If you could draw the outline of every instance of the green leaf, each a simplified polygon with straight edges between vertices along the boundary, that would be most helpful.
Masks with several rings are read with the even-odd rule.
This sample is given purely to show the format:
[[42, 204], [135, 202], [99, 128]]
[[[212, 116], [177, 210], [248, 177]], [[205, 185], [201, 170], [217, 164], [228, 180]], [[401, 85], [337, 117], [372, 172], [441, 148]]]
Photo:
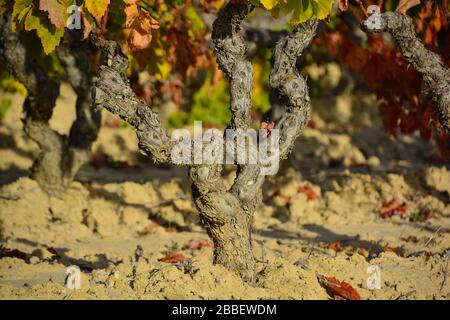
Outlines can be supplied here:
[[13, 7], [12, 20], [12, 28], [14, 32], [18, 31], [19, 30], [21, 25], [23, 25], [25, 18], [33, 8], [34, 4], [33, 5], [33, 0], [16, 0], [14, 3]]
[[54, 51], [59, 44], [64, 34], [64, 28], [57, 29], [46, 17], [38, 13], [35, 17], [34, 13], [26, 15], [24, 26], [26, 31], [36, 30], [37, 34], [40, 39], [45, 53], [48, 54]]
[[13, 26], [12, 24], [13, 31], [17, 31], [23, 28], [26, 31], [31, 31], [35, 30], [38, 36], [39, 37], [45, 53], [48, 54], [55, 50], [55, 49], [59, 44], [64, 33], [64, 27], [58, 28], [51, 22], [45, 12], [38, 9], [39, 4], [39, 0], [17, 0], [14, 2], [12, 18]]
[[102, 18], [105, 14], [108, 7], [110, 3], [110, 0], [85, 0], [85, 4], [88, 11], [97, 19], [98, 19]]
[[317, 18], [320, 19], [325, 19], [329, 14], [331, 10], [332, 5], [334, 1], [335, 0], [312, 0], [313, 4], [314, 12]]
[[290, 22], [290, 23], [295, 24], [299, 24], [304, 22], [312, 17], [314, 13], [313, 8], [313, 4], [312, 6], [311, 0], [289, 0], [287, 4], [283, 7], [283, 11], [286, 12], [292, 12], [292, 16]]
[[277, 6], [280, 2], [279, 0], [260, 0], [261, 4], [267, 9], [270, 10]]
[[[262, 6], [272, 12], [272, 14], [277, 15], [280, 11], [286, 14], [292, 14], [290, 22], [292, 24], [297, 24], [302, 23], [309, 19], [313, 16], [315, 16], [319, 19], [325, 19], [329, 14], [334, 0], [259, 0]], [[258, 0], [250, 0], [251, 3], [256, 4]]]

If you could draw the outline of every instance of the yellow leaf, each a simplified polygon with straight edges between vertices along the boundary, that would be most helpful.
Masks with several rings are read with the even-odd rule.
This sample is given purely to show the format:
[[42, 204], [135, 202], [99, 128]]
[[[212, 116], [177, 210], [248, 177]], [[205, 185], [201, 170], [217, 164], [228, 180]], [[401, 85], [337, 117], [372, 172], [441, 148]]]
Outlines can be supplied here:
[[98, 19], [102, 18], [105, 14], [108, 7], [110, 3], [110, 0], [85, 0], [85, 4], [88, 11], [97, 19]]
[[277, 6], [279, 2], [279, 0], [260, 0], [260, 1], [266, 9], [270, 10]]

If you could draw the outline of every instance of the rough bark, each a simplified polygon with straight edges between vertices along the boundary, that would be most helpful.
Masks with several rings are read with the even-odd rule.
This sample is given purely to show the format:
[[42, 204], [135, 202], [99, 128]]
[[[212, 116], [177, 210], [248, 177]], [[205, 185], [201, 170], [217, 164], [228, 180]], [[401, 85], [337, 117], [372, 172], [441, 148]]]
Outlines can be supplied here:
[[8, 69], [14, 77], [26, 87], [28, 94], [23, 105], [24, 113], [24, 130], [28, 137], [39, 145], [40, 151], [30, 171], [31, 177], [37, 181], [43, 189], [51, 193], [59, 191], [59, 189], [63, 184], [60, 164], [66, 161], [64, 157], [65, 153], [64, 146], [63, 137], [51, 129], [48, 122], [52, 115], [54, 106], [59, 93], [59, 82], [53, 79], [49, 78], [45, 71], [31, 59], [28, 56], [27, 50], [20, 40], [19, 34], [12, 32], [10, 15], [4, 14], [2, 18], [1, 38], [2, 48], [2, 56]]
[[275, 127], [280, 130], [280, 159], [285, 159], [289, 154], [294, 146], [295, 141], [307, 125], [310, 119], [310, 99], [307, 84], [305, 80], [299, 73], [296, 66], [297, 59], [310, 44], [314, 37], [318, 26], [318, 22], [314, 17], [303, 24], [297, 25], [291, 34], [280, 41], [277, 45], [274, 52], [274, 66], [270, 76], [270, 84], [272, 88], [278, 91], [286, 106], [286, 111]]
[[[198, 209], [202, 223], [215, 244], [214, 262], [222, 265], [239, 275], [248, 282], [253, 282], [255, 278], [255, 260], [252, 252], [251, 239], [251, 228], [254, 213], [262, 201], [262, 185], [265, 181], [260, 165], [238, 165], [237, 176], [230, 190], [225, 188], [221, 175], [223, 167], [221, 164], [191, 165], [189, 171], [194, 201]], [[172, 164], [171, 151], [173, 144], [162, 126], [156, 113], [136, 97], [125, 74], [129, 61], [116, 43], [92, 34], [91, 41], [104, 52], [105, 61], [99, 70], [94, 92], [95, 105], [99, 108], [105, 108], [130, 123], [136, 130], [141, 150], [159, 162]], [[241, 33], [241, 23], [254, 8], [249, 4], [228, 3], [220, 11], [214, 25], [212, 38], [216, 48], [218, 64], [230, 80], [230, 106], [232, 117], [229, 127], [233, 129], [244, 130], [251, 127], [251, 100], [253, 69], [248, 59], [246, 42]], [[274, 88], [282, 94], [287, 107], [286, 115], [280, 127], [284, 133], [281, 137], [284, 158], [292, 147], [295, 139], [306, 124], [309, 116], [309, 97], [305, 82], [298, 74], [294, 63], [313, 38], [317, 22], [314, 20], [296, 28], [293, 33], [282, 39], [275, 50], [275, 67], [272, 75]], [[290, 75], [294, 80], [287, 79], [285, 75]], [[294, 135], [289, 127], [293, 125]]]
[[88, 44], [82, 41], [83, 37], [82, 32], [77, 30], [67, 30], [63, 40], [57, 51], [58, 57], [64, 67], [68, 81], [74, 90], [77, 96], [76, 105], [76, 118], [71, 127], [68, 139], [69, 158], [70, 160], [69, 166], [65, 169], [68, 181], [71, 181], [81, 167], [89, 158], [91, 148], [97, 137], [101, 122], [100, 112], [94, 110], [92, 94], [94, 72], [91, 67], [90, 57], [92, 52]]
[[68, 79], [78, 95], [77, 102], [77, 119], [72, 127], [69, 140], [50, 128], [49, 123], [59, 92], [60, 84], [58, 80], [53, 79], [30, 57], [26, 47], [21, 41], [20, 34], [12, 31], [10, 14], [3, 14], [1, 24], [1, 55], [10, 73], [27, 88], [28, 94], [23, 105], [24, 113], [24, 130], [28, 137], [39, 145], [39, 152], [30, 171], [30, 176], [39, 183], [42, 189], [51, 195], [60, 195], [72, 181], [79, 168], [86, 160], [92, 143], [95, 139], [99, 126], [99, 116], [91, 112], [92, 108], [92, 100], [90, 96], [92, 72], [90, 71], [88, 54], [83, 46], [76, 46], [71, 35], [67, 36], [58, 52], [61, 60], [66, 68]]
[[120, 47], [116, 42], [103, 39], [95, 34], [91, 34], [91, 39], [92, 43], [102, 50], [105, 56], [105, 62], [98, 71], [93, 90], [94, 103], [97, 109], [105, 108], [112, 113], [117, 115], [129, 123], [135, 128], [139, 142], [139, 147], [141, 151], [147, 155], [152, 157], [156, 162], [163, 163], [169, 163], [172, 143], [166, 131], [162, 126], [157, 113], [139, 99], [133, 91], [127, 78], [125, 73], [128, 66], [128, 58], [122, 52]]
[[369, 18], [362, 22], [361, 26], [364, 31], [370, 33], [387, 32], [391, 34], [395, 41], [399, 50], [410, 64], [421, 74], [426, 85], [432, 96], [432, 98], [436, 103], [442, 122], [450, 134], [450, 71], [445, 65], [439, 55], [427, 49], [415, 34], [413, 21], [409, 16], [396, 12], [388, 12], [380, 14], [374, 11], [369, 13]]

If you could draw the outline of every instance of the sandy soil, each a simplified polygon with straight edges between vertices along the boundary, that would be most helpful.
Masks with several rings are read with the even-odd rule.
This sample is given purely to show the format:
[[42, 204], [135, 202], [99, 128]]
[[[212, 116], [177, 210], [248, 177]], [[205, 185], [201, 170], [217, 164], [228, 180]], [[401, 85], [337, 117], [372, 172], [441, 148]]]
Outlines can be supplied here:
[[[21, 98], [14, 96], [14, 106], [0, 125], [0, 222], [1, 229], [0, 298], [27, 299], [266, 299], [333, 299], [317, 279], [318, 274], [348, 282], [365, 299], [450, 299], [450, 280], [446, 276], [449, 267], [448, 254], [450, 247], [450, 165], [434, 161], [436, 150], [416, 137], [399, 137], [396, 141], [380, 130], [372, 97], [342, 94], [334, 98], [328, 97], [314, 101], [314, 128], [307, 129], [290, 160], [284, 164], [281, 173], [266, 184], [264, 205], [255, 216], [253, 245], [258, 271], [256, 284], [250, 286], [223, 267], [212, 264], [212, 249], [207, 241], [208, 237], [199, 224], [190, 196], [187, 175], [184, 169], [156, 168], [138, 152], [133, 131], [125, 126], [116, 127], [117, 119], [107, 114], [91, 163], [84, 168], [63, 198], [48, 198], [26, 174], [36, 147], [22, 134], [20, 118]], [[73, 116], [74, 94], [65, 86], [52, 122], [53, 128], [65, 133]], [[72, 290], [65, 288], [66, 266], [78, 265], [82, 272], [81, 290]], [[381, 272], [381, 290], [367, 289], [368, 265], [380, 266]], [[158, 260], [175, 251], [186, 258], [183, 263], [169, 264]], [[231, 170], [226, 181], [231, 182], [234, 174]], [[207, 245], [196, 249], [198, 243]]]

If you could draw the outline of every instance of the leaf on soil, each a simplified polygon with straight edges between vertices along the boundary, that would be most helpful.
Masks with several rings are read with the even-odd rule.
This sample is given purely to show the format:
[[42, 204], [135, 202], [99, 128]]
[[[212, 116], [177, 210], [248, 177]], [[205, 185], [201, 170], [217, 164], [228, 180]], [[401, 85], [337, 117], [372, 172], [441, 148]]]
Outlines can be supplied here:
[[161, 262], [176, 264], [174, 263], [180, 263], [184, 262], [185, 258], [184, 255], [183, 255], [179, 253], [172, 253], [160, 259], [157, 260]]
[[338, 252], [342, 251], [342, 245], [340, 241], [338, 240], [336, 241], [334, 241], [330, 243], [329, 242], [328, 249], [334, 250], [332, 251]]
[[314, 200], [319, 199], [319, 197], [315, 192], [313, 188], [309, 185], [304, 185], [306, 186], [301, 186], [296, 190], [300, 193], [304, 193], [307, 198], [307, 200]]
[[205, 248], [213, 248], [214, 246], [214, 245], [211, 241], [202, 239], [200, 240], [191, 240], [186, 243], [183, 247], [183, 249], [199, 250]]
[[343, 281], [342, 282], [337, 279], [333, 277], [328, 277], [318, 274], [317, 277], [320, 284], [326, 289], [328, 294], [335, 300], [361, 300], [360, 294], [349, 284]]
[[408, 206], [404, 203], [400, 203], [395, 200], [393, 200], [388, 202], [384, 201], [382, 206], [379, 211], [380, 216], [384, 219], [391, 217], [395, 215], [398, 215], [402, 217], [406, 213], [407, 207]]

